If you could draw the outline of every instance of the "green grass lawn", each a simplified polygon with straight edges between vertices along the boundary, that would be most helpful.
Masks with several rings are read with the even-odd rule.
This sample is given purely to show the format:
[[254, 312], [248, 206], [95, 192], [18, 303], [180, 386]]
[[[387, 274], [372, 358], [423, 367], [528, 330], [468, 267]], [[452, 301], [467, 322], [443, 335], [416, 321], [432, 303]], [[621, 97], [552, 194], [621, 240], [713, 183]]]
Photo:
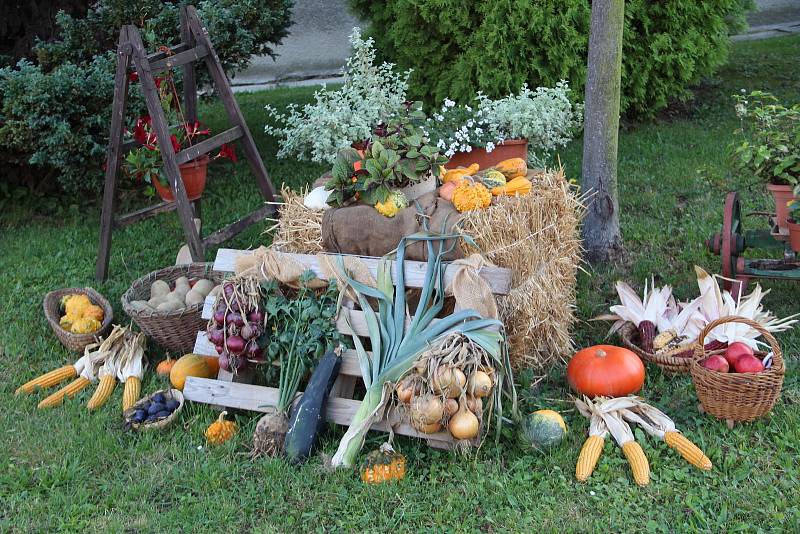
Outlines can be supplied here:
[[[697, 412], [695, 391], [688, 377], [671, 378], [650, 367], [643, 395], [668, 413], [711, 458], [715, 469], [708, 474], [689, 467], [673, 450], [637, 432], [652, 469], [652, 484], [643, 490], [634, 484], [621, 450], [607, 442], [596, 472], [585, 485], [574, 481], [574, 465], [588, 425], [569, 402], [563, 367], [554, 368], [546, 380], [532, 389], [522, 375], [520, 391], [525, 409], [553, 408], [563, 412], [571, 431], [563, 446], [544, 454], [525, 452], [508, 434], [497, 445], [490, 439], [478, 453], [465, 457], [439, 452], [408, 438], [397, 439], [397, 445], [409, 458], [408, 476], [398, 484], [367, 488], [352, 471], [326, 472], [318, 459], [296, 468], [280, 460], [250, 460], [246, 454], [257, 415], [237, 415], [241, 431], [231, 443], [207, 450], [201, 433], [216, 415], [209, 407], [187, 404], [180, 422], [168, 432], [137, 435], [122, 431], [120, 386], [105, 409], [90, 415], [85, 408], [89, 391], [51, 411], [36, 411], [41, 394], [16, 399], [12, 392], [21, 382], [74, 359], [59, 344], [42, 316], [41, 299], [46, 292], [59, 287], [92, 285], [100, 216], [97, 208], [65, 205], [51, 199], [37, 199], [35, 203], [7, 204], [0, 214], [0, 372], [0, 401], [5, 408], [0, 419], [0, 532], [98, 531], [155, 532], [394, 531], [712, 531], [798, 531], [800, 527], [800, 466], [800, 382], [798, 374], [799, 331], [780, 336], [789, 361], [782, 399], [768, 418], [732, 429]], [[725, 151], [736, 125], [730, 95], [742, 89], [767, 89], [791, 101], [800, 102], [800, 36], [735, 44], [730, 64], [698, 90], [696, 102], [656, 122], [626, 126], [621, 135], [619, 172], [621, 219], [627, 255], [618, 265], [589, 268], [579, 278], [575, 339], [583, 346], [602, 340], [606, 326], [585, 321], [606, 309], [614, 297], [613, 281], [621, 277], [640, 283], [651, 273], [685, 297], [695, 292], [694, 263], [718, 273], [720, 259], [706, 252], [702, 241], [721, 225], [722, 201], [728, 189], [740, 190], [747, 210], [769, 208], [763, 185], [729, 176]], [[118, 299], [135, 278], [172, 263], [183, 238], [176, 216], [165, 215], [114, 233], [110, 280], [96, 287], [114, 303], [117, 321], [125, 321]], [[312, 88], [268, 91], [237, 96], [274, 182], [297, 187], [319, 177], [324, 167], [274, 157], [278, 146], [263, 134], [264, 106], [309, 101]], [[257, 191], [242, 163], [216, 168], [204, 199], [205, 226], [214, 230], [259, 204]], [[766, 305], [782, 316], [799, 310], [800, 284], [767, 282]], [[570, 176], [579, 176], [581, 144], [578, 139], [559, 155]], [[225, 245], [242, 248], [263, 244], [262, 224]], [[202, 115], [218, 132], [225, 126], [220, 106], [205, 106]], [[332, 454], [344, 429], [330, 427], [323, 436], [323, 452]], [[164, 385], [150, 373], [142, 386], [146, 393]], [[376, 447], [383, 437], [375, 433], [365, 447]]]

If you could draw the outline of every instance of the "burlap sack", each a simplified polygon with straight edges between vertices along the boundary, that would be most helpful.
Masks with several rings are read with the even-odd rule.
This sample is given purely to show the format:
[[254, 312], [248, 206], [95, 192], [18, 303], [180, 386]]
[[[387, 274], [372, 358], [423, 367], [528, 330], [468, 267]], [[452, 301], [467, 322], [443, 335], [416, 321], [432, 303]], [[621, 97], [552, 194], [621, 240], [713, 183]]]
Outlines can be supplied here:
[[480, 254], [474, 253], [467, 258], [456, 260], [451, 264], [459, 267], [444, 292], [448, 295], [453, 295], [456, 301], [455, 311], [470, 309], [477, 311], [483, 317], [489, 319], [499, 319], [499, 314], [495, 298], [488, 283], [479, 274], [480, 268], [493, 265]]
[[[401, 238], [424, 230], [423, 221], [427, 221], [429, 231], [439, 233], [457, 233], [457, 226], [460, 216], [451, 203], [440, 198], [435, 191], [420, 197], [407, 208], [392, 218], [387, 218], [376, 211], [373, 207], [360, 204], [326, 210], [322, 222], [322, 236], [324, 249], [329, 252], [365, 256], [381, 257], [395, 250]], [[427, 248], [425, 243], [417, 242], [407, 248], [406, 259], [420, 261], [427, 261]], [[463, 253], [457, 245], [444, 259], [451, 260], [463, 257]], [[444, 248], [450, 248], [454, 243], [446, 243]]]

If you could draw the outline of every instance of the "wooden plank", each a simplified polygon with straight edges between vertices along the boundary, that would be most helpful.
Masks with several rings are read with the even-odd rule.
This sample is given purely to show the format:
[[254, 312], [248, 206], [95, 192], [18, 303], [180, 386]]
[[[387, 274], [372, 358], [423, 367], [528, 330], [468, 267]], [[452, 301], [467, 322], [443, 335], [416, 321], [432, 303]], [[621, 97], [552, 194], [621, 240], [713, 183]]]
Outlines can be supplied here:
[[186, 64], [195, 62], [207, 56], [209, 52], [205, 45], [200, 44], [190, 49], [150, 62], [152, 72], [158, 72], [181, 66]]
[[175, 210], [176, 206], [174, 202], [161, 202], [161, 203], [140, 209], [121, 216], [117, 217], [114, 222], [115, 227], [123, 227], [140, 221], [162, 213], [170, 212]]
[[169, 55], [174, 55], [182, 52], [191, 48], [185, 43], [181, 43], [169, 48], [169, 52], [163, 51], [155, 52], [147, 56], [148, 61], [151, 62], [158, 61], [165, 58]]
[[250, 214], [202, 239], [204, 247], [213, 247], [231, 238], [246, 229], [254, 223], [262, 220], [272, 215], [276, 212], [276, 207], [272, 204], [265, 204]]
[[[183, 92], [183, 110], [186, 122], [193, 123], [197, 120], [197, 88], [194, 64], [189, 63], [183, 66], [182, 70]], [[182, 44], [187, 49], [194, 47], [196, 44], [189, 27], [187, 14], [185, 6], [181, 6], [179, 15], [180, 25], [180, 32]], [[195, 209], [195, 216], [200, 218], [199, 209]]]
[[[275, 406], [278, 400], [278, 390], [275, 388], [193, 377], [187, 377], [183, 393], [185, 399], [196, 402], [265, 413], [271, 411], [271, 407]], [[362, 401], [335, 397], [329, 397], [327, 404], [325, 417], [327, 421], [340, 425], [349, 426]], [[432, 434], [424, 434], [417, 431], [408, 424], [402, 423], [396, 425], [394, 429], [396, 434], [443, 442], [453, 442], [452, 438], [448, 432], [444, 431]], [[374, 424], [370, 429], [378, 431], [388, 432], [390, 428], [389, 423], [385, 420]]]
[[218, 148], [225, 144], [240, 138], [242, 135], [242, 130], [240, 126], [236, 126], [195, 144], [177, 153], [175, 157], [179, 165], [192, 161], [200, 156]]
[[[508, 294], [511, 288], [512, 270], [498, 267], [485, 267], [479, 270], [479, 275], [486, 280], [494, 294], [503, 295]], [[240, 256], [253, 254], [253, 250], [241, 250], [221, 248], [217, 253], [213, 268], [217, 271], [233, 272], [236, 258]], [[413, 288], [423, 287], [427, 263], [415, 261], [405, 260], [404, 265], [406, 287]], [[327, 279], [319, 266], [316, 256], [290, 253], [281, 253], [292, 259], [301, 263], [313, 271], [321, 279]], [[380, 258], [357, 256], [362, 259], [369, 269], [372, 275], [376, 277]], [[446, 284], [450, 283], [459, 267], [446, 262], [445, 279]], [[396, 281], [396, 265], [392, 263], [392, 276]], [[335, 257], [337, 254], [328, 254]]]

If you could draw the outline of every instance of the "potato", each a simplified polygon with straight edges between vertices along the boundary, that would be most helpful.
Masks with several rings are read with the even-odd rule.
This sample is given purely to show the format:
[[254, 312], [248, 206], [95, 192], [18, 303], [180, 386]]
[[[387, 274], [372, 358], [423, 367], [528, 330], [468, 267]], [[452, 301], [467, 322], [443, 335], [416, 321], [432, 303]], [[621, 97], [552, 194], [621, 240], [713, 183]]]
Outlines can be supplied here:
[[156, 311], [163, 312], [168, 312], [175, 311], [179, 309], [184, 306], [179, 304], [175, 301], [171, 299], [167, 299], [167, 300], [163, 302], [156, 307]]
[[187, 306], [191, 306], [204, 303], [205, 299], [202, 293], [193, 289], [187, 293], [185, 297], [185, 303]]
[[147, 302], [149, 306], [153, 308], [157, 308], [160, 304], [166, 301], [168, 296], [170, 293], [153, 297], [148, 301]]
[[147, 301], [141, 300], [131, 301], [130, 305], [133, 310], [139, 312], [148, 311], [152, 311], [153, 309]]
[[161, 280], [157, 280], [152, 283], [150, 290], [151, 299], [155, 297], [167, 295], [170, 291], [170, 286], [165, 281]]
[[185, 298], [185, 296], [190, 290], [189, 285], [185, 286], [181, 285], [180, 286], [176, 286], [176, 287], [170, 294], [170, 295], [174, 295], [177, 296], [182, 302]]
[[176, 290], [171, 293], [167, 296], [166, 301], [170, 301], [175, 303], [180, 309], [185, 306], [184, 294]]
[[182, 286], [190, 287], [188, 286], [190, 286], [188, 278], [184, 276], [180, 276], [175, 282], [175, 287]]
[[204, 296], [204, 297], [208, 295], [214, 286], [212, 282], [206, 279], [199, 279], [195, 284], [192, 290], [197, 292]]

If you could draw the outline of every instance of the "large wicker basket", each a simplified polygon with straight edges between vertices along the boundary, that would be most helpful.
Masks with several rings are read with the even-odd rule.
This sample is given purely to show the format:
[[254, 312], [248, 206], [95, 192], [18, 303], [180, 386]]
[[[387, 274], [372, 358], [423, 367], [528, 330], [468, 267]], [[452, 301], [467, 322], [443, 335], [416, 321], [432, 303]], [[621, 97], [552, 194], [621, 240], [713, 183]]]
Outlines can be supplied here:
[[[111, 326], [113, 318], [113, 310], [108, 300], [95, 290], [91, 288], [66, 288], [50, 292], [44, 297], [43, 306], [45, 317], [59, 340], [66, 348], [74, 352], [83, 353], [86, 346], [95, 342], [97, 337], [105, 335]], [[61, 298], [70, 294], [84, 294], [95, 304], [103, 308], [104, 318], [100, 329], [96, 332], [85, 334], [75, 334], [63, 329], [60, 325], [61, 314], [60, 309]]]
[[[785, 369], [781, 351], [776, 339], [759, 324], [742, 317], [727, 316], [709, 323], [700, 334], [697, 341], [690, 370], [698, 398], [704, 411], [716, 417], [727, 420], [730, 424], [734, 421], [752, 421], [764, 415], [770, 411], [779, 397], [784, 379]], [[704, 350], [703, 345], [704, 338], [715, 328], [730, 322], [743, 323], [759, 331], [771, 347], [773, 354], [772, 366], [759, 373], [722, 373], [705, 368], [699, 363], [707, 357], [724, 352], [724, 349], [712, 351]], [[757, 356], [763, 358], [767, 353], [757, 352]]]
[[665, 373], [674, 374], [688, 374], [692, 362], [693, 350], [693, 344], [684, 345], [662, 353], [649, 353], [641, 349], [639, 345], [639, 331], [633, 323], [628, 322], [619, 331], [620, 338], [624, 346], [637, 354], [643, 361], [654, 364], [661, 368]]
[[163, 280], [171, 285], [182, 276], [189, 278], [206, 278], [218, 284], [224, 278], [222, 273], [212, 271], [212, 263], [193, 263], [195, 264], [174, 266], [155, 271], [135, 281], [123, 295], [121, 300], [124, 310], [146, 335], [162, 346], [170, 351], [181, 354], [189, 353], [193, 350], [198, 330], [205, 330], [206, 321], [201, 318], [203, 303], [170, 312], [148, 311], [138, 311], [131, 306], [131, 302], [150, 299], [150, 287], [155, 280]]

